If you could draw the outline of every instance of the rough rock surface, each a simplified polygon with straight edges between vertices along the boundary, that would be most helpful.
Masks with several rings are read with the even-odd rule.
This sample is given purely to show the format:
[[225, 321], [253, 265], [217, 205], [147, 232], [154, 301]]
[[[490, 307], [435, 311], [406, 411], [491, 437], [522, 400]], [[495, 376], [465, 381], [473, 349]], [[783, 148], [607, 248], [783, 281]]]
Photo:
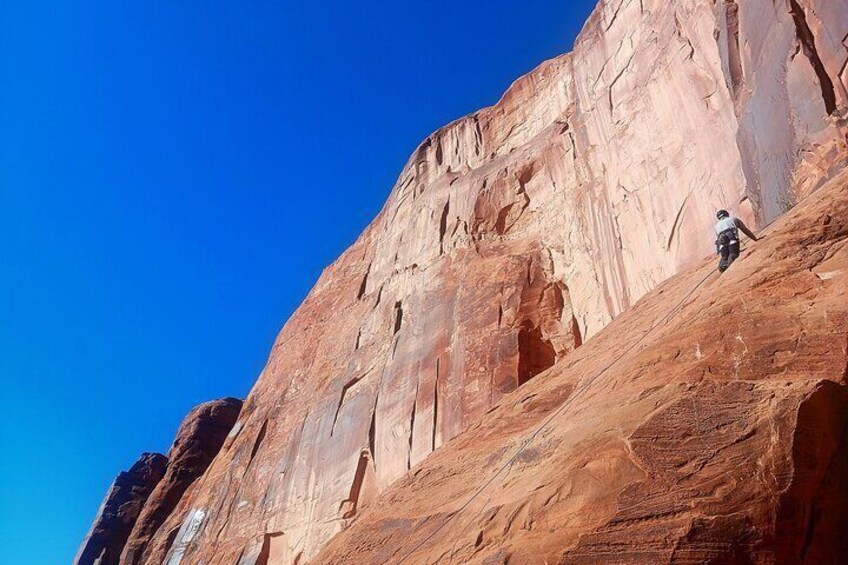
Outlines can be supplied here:
[[96, 516], [90, 531], [82, 543], [74, 561], [74, 565], [117, 565], [124, 545], [143, 506], [148, 497], [164, 475], [167, 463], [166, 457], [157, 453], [146, 453], [127, 471], [119, 474], [108, 491]]
[[473, 426], [388, 490], [320, 555], [316, 563], [394, 564], [399, 563], [792, 563], [841, 564], [848, 554], [848, 371], [848, 173], [843, 173], [773, 226], [764, 240], [751, 246], [726, 274], [719, 276], [711, 259], [663, 284], [579, 350], [500, 403]]
[[240, 400], [231, 397], [202, 404], [191, 411], [182, 423], [168, 454], [168, 464], [164, 475], [147, 500], [137, 519], [121, 555], [121, 565], [135, 565], [144, 561], [157, 562], [156, 547], [148, 548], [152, 538], [174, 509], [190, 485], [203, 474], [222, 446], [237, 420], [242, 404]]
[[[362, 512], [363, 508], [446, 441], [458, 435], [506, 395], [552, 367], [574, 362], [583, 344], [657, 285], [703, 257], [712, 248], [711, 225], [717, 207], [728, 207], [752, 225], [764, 226], [843, 168], [846, 154], [848, 0], [603, 0], [575, 43], [574, 52], [547, 62], [515, 83], [498, 104], [455, 122], [431, 135], [412, 155], [381, 213], [349, 250], [327, 270], [281, 333], [228, 441], [203, 477], [192, 485], [151, 542], [159, 548], [169, 548], [166, 563], [252, 564], [305, 563]], [[621, 485], [648, 469], [639, 454], [621, 462]], [[798, 397], [773, 393], [791, 408], [771, 416], [789, 415]], [[616, 391], [603, 388], [592, 392], [613, 405]], [[626, 429], [627, 421], [602, 423]], [[721, 404], [705, 392], [708, 406]]]

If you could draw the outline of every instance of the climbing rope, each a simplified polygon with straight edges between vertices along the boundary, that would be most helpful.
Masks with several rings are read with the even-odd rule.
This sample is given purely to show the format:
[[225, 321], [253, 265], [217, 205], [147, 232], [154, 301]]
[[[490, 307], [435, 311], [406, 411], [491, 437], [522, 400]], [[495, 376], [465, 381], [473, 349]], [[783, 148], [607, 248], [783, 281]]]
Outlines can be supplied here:
[[[396, 565], [400, 565], [429, 541], [484, 492], [506, 470], [512, 467], [517, 459], [530, 445], [550, 424], [559, 415], [578, 397], [584, 392], [600, 377], [638, 346], [649, 335], [657, 328], [666, 324], [668, 320], [686, 306], [686, 302], [707, 280], [716, 271], [710, 271], [658, 322], [653, 325], [631, 345], [596, 374], [582, 384], [555, 410], [542, 422], [524, 442], [510, 459], [505, 462], [486, 482], [477, 489], [474, 493], [459, 509], [455, 511], [434, 530], [401, 558]], [[466, 526], [451, 548], [451, 562], [455, 551], [455, 546], [458, 540], [467, 528]]]

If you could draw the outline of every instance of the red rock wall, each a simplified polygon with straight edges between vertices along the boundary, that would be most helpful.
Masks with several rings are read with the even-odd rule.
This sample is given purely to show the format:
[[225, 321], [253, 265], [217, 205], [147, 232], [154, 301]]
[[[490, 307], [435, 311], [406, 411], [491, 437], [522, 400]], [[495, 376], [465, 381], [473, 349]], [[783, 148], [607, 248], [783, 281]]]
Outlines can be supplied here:
[[180, 523], [185, 519], [184, 511], [175, 510], [191, 489], [196, 479], [204, 473], [221, 448], [237, 420], [242, 402], [232, 397], [205, 403], [192, 410], [182, 422], [167, 456], [145, 453], [129, 471], [120, 473], [108, 492], [89, 532], [77, 554], [74, 565], [135, 565], [139, 563], [161, 563], [173, 540], [172, 535], [165, 529], [161, 538], [153, 539], [164, 523], [169, 520]]
[[173, 444], [168, 453], [168, 464], [164, 475], [148, 497], [134, 525], [121, 554], [121, 564], [126, 565], [136, 565], [149, 559], [155, 550], [148, 547], [154, 535], [171, 514], [192, 483], [203, 474], [220, 449], [237, 420], [242, 404], [239, 399], [228, 398], [205, 403], [192, 410], [181, 424]]
[[848, 553], [848, 327], [848, 172], [841, 174], [772, 227], [764, 240], [747, 248], [741, 260], [719, 277], [712, 257], [661, 285], [579, 350], [501, 402], [466, 431], [388, 489], [313, 561], [320, 564], [421, 565], [426, 563], [521, 564], [843, 564]]
[[372, 500], [437, 448], [482, 416], [494, 403], [541, 371], [561, 361], [659, 283], [711, 251], [714, 209], [726, 206], [754, 225], [764, 225], [831, 176], [846, 160], [846, 53], [843, 38], [848, 32], [846, 0], [708, 1], [611, 0], [601, 2], [579, 37], [572, 53], [547, 62], [515, 83], [498, 104], [450, 124], [429, 137], [411, 157], [381, 213], [347, 252], [324, 273], [306, 300], [282, 330], [232, 436], [203, 478], [189, 490], [152, 542], [169, 563], [288, 563], [310, 559]]

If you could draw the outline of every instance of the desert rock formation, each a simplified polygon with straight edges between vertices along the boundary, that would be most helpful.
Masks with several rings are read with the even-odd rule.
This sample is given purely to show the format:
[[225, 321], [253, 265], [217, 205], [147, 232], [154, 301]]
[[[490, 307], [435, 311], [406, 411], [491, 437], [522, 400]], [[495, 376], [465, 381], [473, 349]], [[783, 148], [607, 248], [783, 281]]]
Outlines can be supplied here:
[[[609, 323], [666, 280], [711, 252], [714, 209], [727, 206], [752, 226], [765, 226], [832, 178], [845, 165], [848, 106], [848, 0], [605, 0], [600, 3], [569, 53], [547, 62], [515, 83], [497, 104], [452, 123], [430, 136], [413, 154], [379, 215], [354, 244], [327, 270], [283, 329], [230, 437], [203, 477], [192, 485], [153, 537], [156, 553], [147, 562], [261, 565], [307, 562], [393, 484], [426, 459], [429, 469], [431, 453], [483, 417], [491, 407], [536, 377], [571, 366]], [[758, 405], [764, 420], [783, 422], [774, 437], [789, 442], [798, 406], [816, 406], [826, 385], [798, 382], [781, 391], [765, 383], [739, 395]], [[686, 397], [715, 410], [703, 424], [713, 426], [739, 414], [721, 404], [729, 388], [702, 384], [687, 396], [668, 388], [645, 401], [674, 410], [665, 402]], [[653, 470], [644, 461], [653, 447], [631, 439], [636, 454], [628, 460], [610, 435], [610, 461], [622, 490]], [[605, 424], [624, 430], [638, 422], [648, 438], [671, 412], [649, 422], [638, 411]], [[631, 388], [598, 388], [591, 396], [613, 407]], [[563, 398], [552, 394], [540, 406], [526, 405], [528, 422]], [[498, 454], [464, 453], [486, 469], [500, 461]], [[604, 511], [584, 518], [589, 524], [607, 517], [618, 495], [611, 489]], [[728, 341], [706, 345], [736, 350], [736, 336], [720, 334]], [[707, 540], [720, 521], [690, 532]], [[612, 355], [629, 337], [605, 339]], [[737, 427], [721, 427], [713, 442], [731, 437]], [[760, 421], [744, 420], [745, 430], [762, 430]], [[712, 494], [718, 504], [726, 502], [720, 489]], [[792, 363], [796, 349], [781, 352]], [[609, 542], [598, 531], [596, 547]]]
[[118, 476], [106, 497], [89, 534], [78, 552], [74, 565], [101, 565], [134, 564], [146, 562], [161, 562], [156, 553], [158, 546], [152, 539], [191, 486], [206, 470], [221, 448], [239, 416], [242, 402], [232, 397], [200, 404], [188, 414], [181, 424], [167, 456], [159, 454], [144, 454], [129, 471]]
[[191, 411], [181, 424], [173, 444], [168, 453], [168, 465], [163, 478], [150, 495], [137, 520], [121, 556], [121, 564], [134, 565], [144, 562], [151, 553], [147, 548], [152, 538], [174, 509], [190, 485], [204, 473], [221, 448], [237, 420], [242, 404], [239, 399], [227, 398], [202, 404]]
[[118, 475], [108, 491], [103, 501], [91, 528], [79, 549], [74, 561], [74, 565], [105, 565], [118, 563], [121, 552], [148, 497], [163, 476], [167, 465], [167, 459], [163, 455], [156, 453], [144, 453], [130, 469]]
[[315, 562], [371, 564], [478, 563], [482, 564], [701, 563], [842, 564], [848, 554], [848, 307], [848, 175], [846, 171], [771, 227], [765, 239], [748, 248], [742, 260], [720, 277], [711, 258], [664, 283], [572, 355], [509, 397], [381, 496], [346, 531], [335, 538]]

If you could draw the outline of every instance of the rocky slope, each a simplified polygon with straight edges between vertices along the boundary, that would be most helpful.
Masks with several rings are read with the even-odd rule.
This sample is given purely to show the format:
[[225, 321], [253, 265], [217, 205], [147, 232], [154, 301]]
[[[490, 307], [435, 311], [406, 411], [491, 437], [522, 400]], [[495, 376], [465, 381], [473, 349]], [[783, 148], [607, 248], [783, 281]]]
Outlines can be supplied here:
[[501, 402], [475, 424], [391, 488], [357, 518], [314, 562], [371, 564], [424, 563], [700, 563], [786, 563], [841, 564], [848, 555], [848, 319], [848, 173], [842, 174], [780, 221], [721, 277], [711, 259], [661, 285], [586, 345]]
[[430, 136], [411, 157], [381, 213], [347, 252], [324, 273], [306, 300], [284, 327], [228, 441], [203, 477], [188, 490], [150, 542], [157, 548], [146, 562], [223, 564], [306, 563], [391, 485], [482, 416], [498, 401], [552, 367], [572, 362], [582, 345], [659, 284], [707, 254], [713, 245], [710, 229], [716, 207], [728, 207], [752, 225], [764, 226], [843, 168], [846, 157], [848, 0], [612, 0], [600, 2], [570, 53], [549, 61], [516, 82], [497, 105], [454, 122]]

